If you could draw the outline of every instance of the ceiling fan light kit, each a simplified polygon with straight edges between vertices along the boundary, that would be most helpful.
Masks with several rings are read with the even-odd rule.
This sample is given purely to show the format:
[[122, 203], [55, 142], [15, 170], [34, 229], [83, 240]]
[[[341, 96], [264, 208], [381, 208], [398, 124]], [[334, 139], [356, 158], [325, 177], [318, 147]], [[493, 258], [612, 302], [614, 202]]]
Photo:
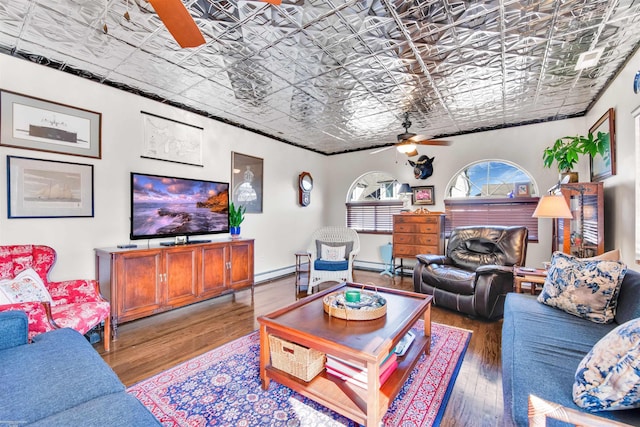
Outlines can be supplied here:
[[[397, 150], [401, 153], [406, 154], [411, 157], [418, 154], [417, 152], [417, 148], [416, 144], [410, 143], [402, 143], [396, 146]], [[416, 153], [414, 154], [411, 153]]]
[[404, 118], [402, 125], [405, 129], [404, 133], [398, 134], [397, 137], [397, 143], [371, 152], [372, 155], [386, 150], [394, 146], [395, 146], [398, 152], [405, 154], [409, 157], [418, 156], [417, 145], [437, 145], [444, 146], [449, 145], [449, 141], [443, 140], [433, 140], [423, 135], [419, 135], [409, 132], [409, 128], [412, 124], [409, 118], [409, 113], [405, 112], [403, 116]]

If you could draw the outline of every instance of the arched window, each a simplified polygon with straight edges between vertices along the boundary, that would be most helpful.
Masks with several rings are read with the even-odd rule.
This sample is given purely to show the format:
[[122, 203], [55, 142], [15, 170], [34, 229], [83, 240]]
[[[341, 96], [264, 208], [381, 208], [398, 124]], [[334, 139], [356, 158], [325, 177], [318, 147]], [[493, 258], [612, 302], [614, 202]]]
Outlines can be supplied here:
[[347, 212], [346, 219], [347, 227], [354, 228], [357, 232], [388, 234], [392, 233], [393, 215], [400, 213], [403, 207], [403, 197], [399, 193], [401, 185], [392, 175], [384, 172], [368, 172], [356, 179], [351, 186], [347, 195], [346, 208]]
[[452, 177], [447, 186], [445, 195], [446, 223], [446, 229], [447, 235], [454, 227], [470, 225], [524, 225], [529, 229], [529, 241], [538, 241], [538, 219], [531, 217], [539, 199], [537, 185], [530, 174], [513, 163], [502, 160], [481, 160], [465, 166]]

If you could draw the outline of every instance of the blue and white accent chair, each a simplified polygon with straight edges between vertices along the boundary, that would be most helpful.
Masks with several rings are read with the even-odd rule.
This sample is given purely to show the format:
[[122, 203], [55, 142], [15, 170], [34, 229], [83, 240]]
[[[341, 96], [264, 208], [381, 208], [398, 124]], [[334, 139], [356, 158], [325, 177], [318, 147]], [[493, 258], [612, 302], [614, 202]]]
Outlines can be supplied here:
[[353, 282], [353, 262], [360, 249], [360, 244], [357, 232], [353, 229], [341, 226], [327, 226], [317, 230], [312, 234], [308, 249], [308, 251], [311, 255], [311, 261], [309, 281], [309, 285], [306, 293], [311, 294], [314, 287], [318, 286], [322, 283], [331, 281], [340, 282], [346, 281]]

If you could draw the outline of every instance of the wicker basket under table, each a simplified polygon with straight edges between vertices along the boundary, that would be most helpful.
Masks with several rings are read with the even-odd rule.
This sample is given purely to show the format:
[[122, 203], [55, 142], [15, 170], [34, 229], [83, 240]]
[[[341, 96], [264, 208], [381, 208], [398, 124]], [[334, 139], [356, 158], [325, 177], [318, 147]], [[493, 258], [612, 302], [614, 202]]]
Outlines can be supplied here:
[[306, 382], [310, 381], [324, 369], [326, 359], [325, 354], [313, 349], [302, 346], [285, 340], [269, 334], [271, 365], [275, 368], [301, 379]]

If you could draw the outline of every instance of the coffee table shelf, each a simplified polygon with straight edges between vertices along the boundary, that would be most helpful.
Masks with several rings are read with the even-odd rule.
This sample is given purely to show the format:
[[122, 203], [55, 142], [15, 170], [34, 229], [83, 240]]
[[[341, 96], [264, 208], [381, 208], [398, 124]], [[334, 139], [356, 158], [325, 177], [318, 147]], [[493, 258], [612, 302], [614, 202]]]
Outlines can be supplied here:
[[[430, 351], [431, 327], [430, 314], [431, 296], [398, 290], [378, 288], [379, 292], [387, 299], [388, 311], [384, 318], [362, 321], [331, 318], [322, 309], [322, 298], [327, 294], [349, 287], [363, 289], [361, 284], [342, 284], [298, 301], [293, 304], [268, 315], [259, 318], [261, 339], [260, 362], [260, 372], [263, 388], [268, 388], [270, 380], [274, 380], [360, 424], [377, 427], [392, 401], [397, 395], [421, 356]], [[324, 371], [310, 381], [306, 382], [270, 365], [269, 334], [309, 348], [366, 365], [370, 373], [367, 389], [352, 385]], [[398, 366], [383, 386], [379, 386], [379, 365], [411, 327], [422, 317], [424, 321], [424, 334], [418, 334], [404, 356], [398, 358]]]
[[[331, 409], [362, 425], [367, 424], [367, 390], [348, 383], [324, 371], [307, 383], [292, 375], [271, 366], [267, 364], [266, 369], [270, 378]], [[426, 351], [428, 340], [423, 336], [418, 336], [414, 341], [404, 357], [398, 357], [398, 367], [380, 389], [378, 395], [380, 408], [378, 418], [382, 419], [392, 402], [391, 395], [395, 398], [413, 370], [420, 357]], [[328, 401], [325, 396], [335, 396], [342, 394], [347, 398]]]

